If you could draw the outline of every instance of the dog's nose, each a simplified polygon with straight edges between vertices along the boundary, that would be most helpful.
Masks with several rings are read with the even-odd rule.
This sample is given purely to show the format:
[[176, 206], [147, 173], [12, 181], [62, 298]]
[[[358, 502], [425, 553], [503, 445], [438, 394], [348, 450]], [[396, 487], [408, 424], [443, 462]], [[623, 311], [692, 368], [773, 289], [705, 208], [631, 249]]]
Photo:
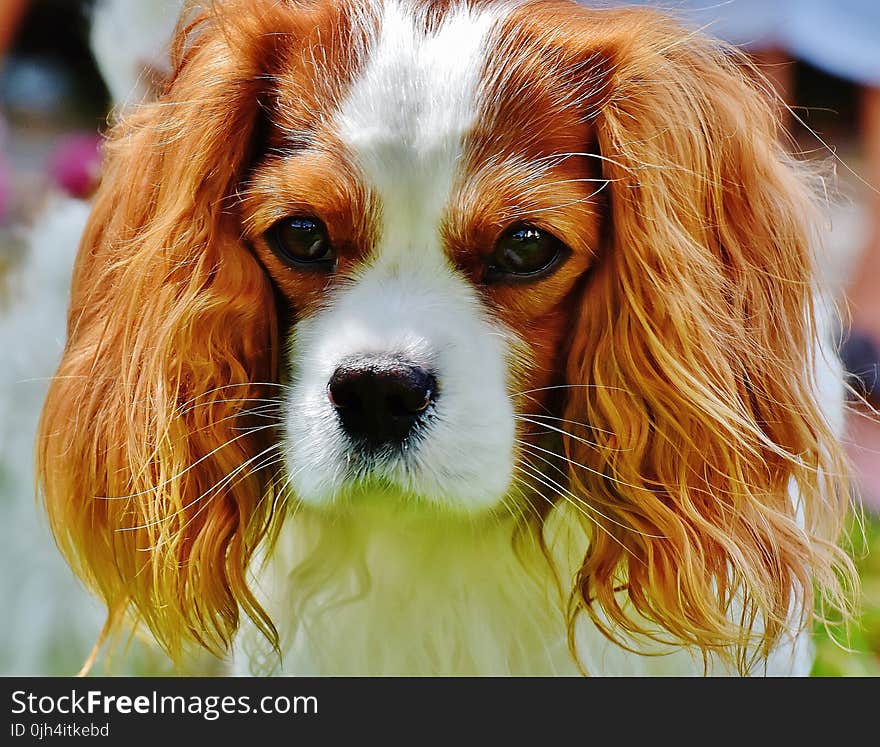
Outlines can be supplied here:
[[388, 444], [401, 444], [437, 397], [437, 387], [435, 377], [422, 367], [394, 358], [370, 356], [348, 360], [336, 369], [328, 384], [328, 395], [346, 432], [351, 436], [374, 448]]

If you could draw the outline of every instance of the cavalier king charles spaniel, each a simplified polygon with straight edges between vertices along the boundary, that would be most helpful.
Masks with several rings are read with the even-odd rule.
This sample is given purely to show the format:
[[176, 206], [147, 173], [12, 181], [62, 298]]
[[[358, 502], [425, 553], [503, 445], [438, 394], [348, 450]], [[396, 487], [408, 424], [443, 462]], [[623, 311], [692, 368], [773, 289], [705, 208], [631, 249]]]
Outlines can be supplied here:
[[108, 628], [142, 622], [174, 658], [200, 648], [229, 655], [235, 672], [326, 675], [807, 674], [811, 664], [810, 628], [823, 609], [846, 610], [855, 575], [839, 543], [851, 497], [838, 438], [844, 399], [839, 365], [827, 341], [816, 277], [815, 180], [781, 148], [773, 98], [732, 51], [649, 10], [589, 9], [566, 0], [220, 0], [185, 10], [173, 43], [171, 72], [160, 96], [116, 123], [105, 146], [105, 171], [74, 268], [66, 348], [43, 411], [37, 447], [40, 484], [56, 539], [72, 566], [109, 607]]

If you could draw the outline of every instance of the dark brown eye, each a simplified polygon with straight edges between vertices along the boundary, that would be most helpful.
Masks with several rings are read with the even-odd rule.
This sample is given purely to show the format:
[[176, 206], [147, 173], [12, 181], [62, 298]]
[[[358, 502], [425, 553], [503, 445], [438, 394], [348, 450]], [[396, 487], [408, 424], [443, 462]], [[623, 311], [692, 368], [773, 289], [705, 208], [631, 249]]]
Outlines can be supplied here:
[[527, 225], [520, 225], [512, 228], [502, 235], [496, 244], [494, 252], [490, 257], [486, 275], [486, 282], [502, 282], [506, 280], [517, 280], [539, 278], [557, 266], [567, 253], [565, 245], [552, 234], [542, 229]]
[[318, 218], [294, 216], [283, 219], [272, 226], [265, 234], [266, 240], [272, 250], [282, 259], [292, 266], [308, 269], [332, 270], [335, 262], [335, 256], [324, 224]]

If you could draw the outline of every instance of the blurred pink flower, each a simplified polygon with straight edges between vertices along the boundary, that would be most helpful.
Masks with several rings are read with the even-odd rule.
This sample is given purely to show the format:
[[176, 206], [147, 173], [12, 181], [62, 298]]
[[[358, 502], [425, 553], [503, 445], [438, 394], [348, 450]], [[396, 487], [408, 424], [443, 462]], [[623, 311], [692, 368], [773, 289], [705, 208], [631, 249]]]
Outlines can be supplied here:
[[48, 163], [48, 173], [53, 182], [70, 195], [81, 198], [89, 196], [97, 185], [100, 174], [101, 160], [100, 151], [101, 137], [96, 133], [76, 133], [64, 137], [51, 154]]
[[10, 171], [4, 155], [0, 150], [0, 223], [4, 222], [9, 206], [9, 202], [11, 187]]
[[11, 186], [11, 177], [10, 168], [5, 155], [7, 128], [6, 123], [0, 115], [0, 224], [3, 223], [9, 209]]

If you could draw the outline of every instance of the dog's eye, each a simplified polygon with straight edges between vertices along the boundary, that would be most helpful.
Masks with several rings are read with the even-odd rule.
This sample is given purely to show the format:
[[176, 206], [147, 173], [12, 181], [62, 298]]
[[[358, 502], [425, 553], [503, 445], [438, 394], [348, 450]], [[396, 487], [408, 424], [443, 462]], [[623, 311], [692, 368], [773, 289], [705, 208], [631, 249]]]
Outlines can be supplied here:
[[266, 240], [272, 250], [289, 264], [294, 266], [315, 269], [332, 270], [335, 261], [333, 249], [324, 224], [317, 218], [296, 216], [286, 218], [273, 225], [265, 235]]
[[487, 282], [496, 282], [508, 280], [539, 278], [557, 266], [566, 253], [565, 245], [550, 232], [528, 225], [521, 225], [512, 228], [502, 235], [496, 244], [494, 252], [490, 257], [485, 278]]

